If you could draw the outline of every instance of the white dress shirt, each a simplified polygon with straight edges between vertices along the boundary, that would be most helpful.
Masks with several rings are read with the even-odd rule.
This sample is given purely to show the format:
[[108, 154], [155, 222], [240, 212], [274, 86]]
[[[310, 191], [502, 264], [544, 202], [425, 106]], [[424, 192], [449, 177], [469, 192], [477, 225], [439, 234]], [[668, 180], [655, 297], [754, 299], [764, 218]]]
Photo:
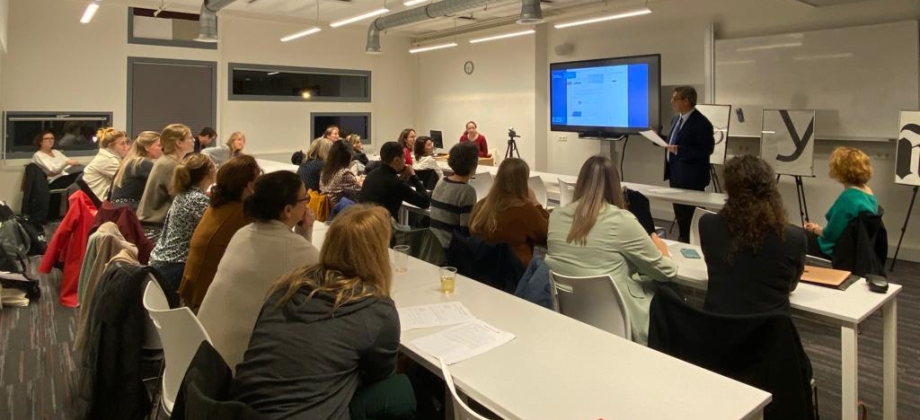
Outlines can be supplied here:
[[60, 151], [53, 148], [51, 152], [53, 156], [51, 156], [41, 151], [37, 151], [33, 156], [31, 162], [36, 164], [43, 169], [48, 177], [48, 182], [50, 183], [59, 178], [66, 175], [70, 175], [66, 171], [70, 166], [67, 162], [68, 158]]

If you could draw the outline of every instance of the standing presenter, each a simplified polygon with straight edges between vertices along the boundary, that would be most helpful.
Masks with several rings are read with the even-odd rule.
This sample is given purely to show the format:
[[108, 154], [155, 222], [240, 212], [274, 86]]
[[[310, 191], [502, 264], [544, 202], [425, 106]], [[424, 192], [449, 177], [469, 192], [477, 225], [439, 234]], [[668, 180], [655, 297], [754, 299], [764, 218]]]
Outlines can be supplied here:
[[[664, 179], [669, 180], [671, 187], [691, 190], [704, 191], [710, 181], [710, 156], [714, 149], [713, 126], [706, 117], [695, 109], [697, 102], [697, 93], [692, 86], [679, 86], [674, 89], [671, 100], [672, 109], [680, 114], [672, 119], [666, 156]], [[679, 241], [689, 243], [690, 228], [695, 206], [673, 204], [674, 212], [679, 228]]]

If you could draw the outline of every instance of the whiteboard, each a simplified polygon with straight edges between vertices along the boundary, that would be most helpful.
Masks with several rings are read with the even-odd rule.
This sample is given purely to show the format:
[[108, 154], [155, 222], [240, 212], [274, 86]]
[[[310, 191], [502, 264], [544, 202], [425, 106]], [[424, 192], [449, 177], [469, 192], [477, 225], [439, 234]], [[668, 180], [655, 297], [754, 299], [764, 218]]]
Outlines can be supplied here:
[[895, 183], [905, 185], [920, 186], [920, 111], [902, 111], [900, 118], [900, 133], [896, 147], [895, 170]]
[[[816, 138], [845, 140], [896, 138], [900, 109], [919, 109], [920, 86], [920, 40], [917, 20], [903, 22], [737, 39], [716, 40], [715, 53], [715, 103], [731, 104], [735, 110], [732, 118], [730, 136], [760, 137], [762, 109], [815, 109], [819, 124]], [[744, 117], [743, 123], [738, 119], [739, 107]]]
[[727, 140], [730, 122], [731, 106], [729, 105], [698, 104], [695, 108], [710, 121], [713, 127], [714, 147], [710, 157], [710, 164], [715, 164], [722, 165], [725, 161]]

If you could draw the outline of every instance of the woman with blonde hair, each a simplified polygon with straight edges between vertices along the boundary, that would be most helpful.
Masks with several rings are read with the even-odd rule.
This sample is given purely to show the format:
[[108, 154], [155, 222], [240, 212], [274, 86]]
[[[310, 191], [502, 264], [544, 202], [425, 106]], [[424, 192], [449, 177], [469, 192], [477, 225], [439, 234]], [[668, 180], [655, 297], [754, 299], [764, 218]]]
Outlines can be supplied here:
[[872, 176], [872, 168], [869, 157], [865, 153], [858, 149], [850, 147], [838, 147], [831, 153], [829, 161], [829, 176], [843, 185], [844, 189], [824, 216], [828, 223], [824, 228], [815, 223], [807, 222], [804, 226], [809, 240], [808, 254], [828, 259], [833, 259], [835, 244], [849, 223], [862, 212], [878, 213], [878, 205], [877, 200], [871, 188], [867, 185]]
[[515, 158], [510, 158], [503, 161], [500, 165], [491, 189], [486, 197], [475, 204], [470, 217], [470, 233], [490, 243], [508, 243], [525, 268], [529, 265], [536, 245], [546, 246], [549, 214], [538, 202], [532, 190], [528, 187], [529, 167], [525, 161]]
[[173, 183], [173, 176], [176, 168], [186, 155], [194, 150], [194, 138], [189, 127], [183, 124], [169, 124], [160, 134], [160, 139], [163, 156], [156, 160], [147, 179], [143, 195], [138, 207], [137, 215], [141, 222], [153, 224], [161, 224], [165, 219], [173, 199], [170, 189]]
[[336, 142], [340, 140], [340, 128], [336, 125], [329, 125], [324, 132], [323, 136], [321, 137], [331, 142]]
[[136, 210], [144, 192], [145, 185], [154, 165], [154, 161], [162, 156], [162, 147], [160, 141], [160, 134], [152, 131], [144, 131], [137, 136], [128, 153], [122, 161], [114, 180], [114, 184], [111, 196], [112, 203], [116, 205], [127, 205]]
[[[411, 388], [404, 376], [394, 376], [400, 337], [399, 320], [394, 303], [390, 297], [392, 278], [388, 249], [391, 233], [389, 213], [380, 206], [355, 205], [340, 213], [330, 226], [317, 263], [305, 266], [280, 278], [271, 289], [253, 330], [244, 359], [237, 367], [233, 385], [235, 400], [244, 402], [267, 418], [315, 419], [412, 418], [415, 406]], [[369, 396], [360, 391], [372, 387], [387, 395], [387, 404], [368, 404]], [[363, 412], [362, 408], [380, 406], [377, 413]]]
[[333, 143], [325, 138], [320, 138], [313, 141], [308, 151], [305, 162], [300, 165], [297, 172], [303, 182], [308, 190], [320, 191], [320, 177], [331, 147]]
[[210, 200], [205, 191], [213, 183], [216, 170], [212, 161], [206, 156], [199, 154], [193, 154], [185, 158], [176, 168], [171, 189], [175, 198], [167, 213], [163, 229], [151, 254], [149, 265], [159, 271], [163, 277], [168, 294], [175, 295], [179, 288], [189, 251], [191, 238], [201, 218], [209, 206]]
[[369, 160], [366, 154], [363, 150], [363, 144], [361, 136], [357, 134], [350, 134], [346, 137], [346, 141], [352, 146], [354, 154], [354, 159], [362, 165], [368, 165]]
[[94, 158], [86, 167], [83, 174], [83, 179], [99, 200], [107, 200], [114, 179], [120, 165], [121, 161], [128, 152], [129, 148], [127, 137], [125, 132], [109, 127], [98, 130], [96, 135], [99, 151]]
[[242, 155], [246, 140], [245, 135], [241, 132], [233, 132], [225, 144], [217, 147], [203, 149], [201, 153], [208, 155], [218, 167], [222, 165], [234, 157]]
[[602, 156], [593, 156], [586, 161], [579, 172], [572, 203], [554, 210], [549, 219], [548, 250], [545, 262], [552, 271], [568, 276], [610, 275], [623, 299], [631, 324], [632, 340], [643, 345], [647, 343], [649, 307], [656, 290], [658, 281], [668, 281], [676, 275], [677, 266], [670, 258], [667, 247], [657, 236], [649, 236], [633, 214], [623, 208], [624, 202], [619, 176], [610, 159]]

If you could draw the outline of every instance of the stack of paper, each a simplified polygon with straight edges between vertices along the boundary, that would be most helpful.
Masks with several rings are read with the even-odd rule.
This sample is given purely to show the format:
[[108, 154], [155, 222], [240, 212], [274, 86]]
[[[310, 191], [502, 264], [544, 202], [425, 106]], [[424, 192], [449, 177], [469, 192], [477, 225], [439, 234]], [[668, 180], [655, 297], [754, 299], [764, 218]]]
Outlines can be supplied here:
[[454, 325], [475, 320], [475, 319], [466, 307], [460, 302], [450, 302], [448, 303], [435, 304], [401, 308], [397, 308], [402, 331], [415, 329]]
[[465, 360], [483, 353], [511, 341], [515, 338], [513, 334], [503, 331], [481, 321], [475, 320], [448, 329], [435, 334], [413, 340], [411, 344], [439, 359], [443, 360], [448, 365]]
[[0, 306], [23, 307], [28, 306], [30, 301], [26, 296], [25, 292], [21, 290], [9, 288], [0, 289]]

